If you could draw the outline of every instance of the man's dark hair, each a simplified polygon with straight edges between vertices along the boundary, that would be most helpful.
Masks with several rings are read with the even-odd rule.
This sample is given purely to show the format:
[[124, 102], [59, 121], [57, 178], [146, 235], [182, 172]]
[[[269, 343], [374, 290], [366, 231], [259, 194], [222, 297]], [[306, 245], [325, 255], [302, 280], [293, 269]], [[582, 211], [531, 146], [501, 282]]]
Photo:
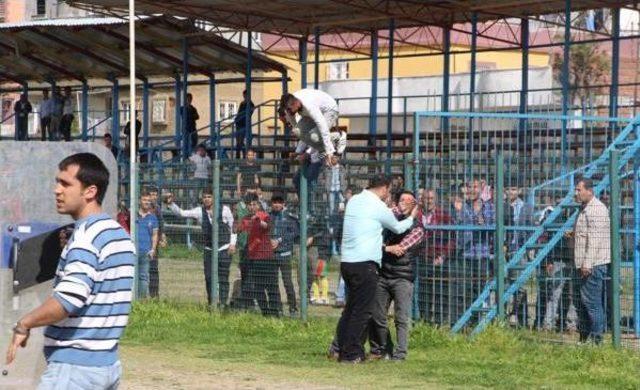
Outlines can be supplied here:
[[201, 195], [213, 195], [213, 193], [212, 189], [208, 187], [204, 187], [201, 193]]
[[245, 193], [244, 199], [245, 203], [255, 202], [259, 202], [259, 198], [257, 194], [253, 193], [247, 193], [246, 195]]
[[112, 138], [111, 134], [109, 133], [105, 133], [103, 137], [106, 138]]
[[397, 191], [394, 195], [394, 197], [393, 199], [396, 204], [400, 202], [400, 199], [402, 195], [410, 195], [415, 198], [415, 197], [414, 193], [408, 190], [399, 190], [401, 191]]
[[80, 181], [84, 188], [95, 185], [97, 189], [96, 201], [100, 205], [102, 204], [108, 187], [109, 179], [109, 172], [103, 162], [95, 155], [91, 153], [79, 153], [67, 157], [61, 161], [58, 165], [60, 171], [66, 170], [70, 166], [77, 165], [79, 169], [75, 177]]
[[190, 93], [187, 93], [186, 97], [188, 98], [186, 99], [192, 99], [193, 97], [194, 96]]
[[206, 150], [206, 147], [204, 143], [200, 143], [202, 144], [198, 144], [196, 147], [196, 149], [200, 149], [201, 148]]
[[377, 174], [370, 179], [369, 182], [367, 189], [371, 189], [383, 187], [389, 187], [391, 183], [391, 180], [389, 176], [382, 174]]
[[582, 183], [585, 189], [589, 190], [593, 190], [593, 182], [591, 179], [587, 178], [579, 178], [576, 184], [577, 185], [581, 183]]
[[271, 198], [271, 202], [274, 203], [280, 203], [284, 204], [285, 202], [285, 200], [283, 196], [281, 195], [275, 195]]

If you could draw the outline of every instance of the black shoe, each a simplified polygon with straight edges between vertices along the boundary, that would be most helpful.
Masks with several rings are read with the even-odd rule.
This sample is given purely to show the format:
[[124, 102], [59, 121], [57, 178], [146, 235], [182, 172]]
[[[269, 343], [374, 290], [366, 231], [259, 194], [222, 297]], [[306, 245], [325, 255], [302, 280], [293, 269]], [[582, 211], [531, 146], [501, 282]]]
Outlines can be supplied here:
[[401, 362], [405, 361], [406, 357], [404, 356], [399, 355], [395, 355], [390, 358], [391, 361], [400, 362]]

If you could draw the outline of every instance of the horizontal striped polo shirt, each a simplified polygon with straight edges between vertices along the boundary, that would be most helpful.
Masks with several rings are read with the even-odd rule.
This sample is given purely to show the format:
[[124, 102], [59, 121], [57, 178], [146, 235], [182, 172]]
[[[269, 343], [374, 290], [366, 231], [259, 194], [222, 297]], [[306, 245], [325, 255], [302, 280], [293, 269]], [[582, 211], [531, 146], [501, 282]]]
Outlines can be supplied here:
[[53, 296], [69, 314], [68, 318], [46, 328], [44, 353], [48, 362], [57, 362], [87, 366], [108, 366], [118, 361], [118, 344], [128, 320], [128, 316], [131, 309], [132, 291], [136, 256], [134, 244], [124, 229], [106, 214], [101, 213], [92, 215], [76, 222], [72, 236], [62, 251], [55, 277]]

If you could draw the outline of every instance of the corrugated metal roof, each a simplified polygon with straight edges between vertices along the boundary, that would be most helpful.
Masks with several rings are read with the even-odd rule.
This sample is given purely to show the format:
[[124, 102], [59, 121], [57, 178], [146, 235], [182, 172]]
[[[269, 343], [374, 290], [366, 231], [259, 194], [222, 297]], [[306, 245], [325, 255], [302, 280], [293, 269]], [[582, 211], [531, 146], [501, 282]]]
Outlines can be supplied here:
[[[320, 33], [355, 32], [388, 29], [390, 19], [394, 19], [396, 28], [427, 26], [449, 26], [459, 23], [469, 23], [474, 12], [480, 22], [513, 17], [518, 18], [564, 12], [567, 0], [489, 0], [477, 1], [443, 0], [434, 1], [380, 0], [376, 1], [364, 0], [273, 0], [267, 1], [245, 0], [189, 0], [171, 1], [145, 0], [136, 2], [136, 12], [148, 15], [159, 14], [176, 15], [206, 20], [217, 26], [227, 27], [239, 30], [298, 36], [313, 35], [317, 28]], [[110, 12], [127, 12], [128, 0], [64, 0], [70, 4], [80, 8]], [[571, 0], [571, 7], [574, 11], [597, 8], [621, 7], [633, 2], [627, 0]]]
[[[49, 82], [53, 80], [65, 80], [110, 79], [129, 76], [129, 38], [127, 21], [119, 18], [79, 18], [72, 19], [46, 20], [0, 25], [0, 81], [27, 82]], [[189, 73], [211, 76], [217, 72], [245, 72], [247, 60], [247, 48], [195, 27], [190, 20], [167, 16], [145, 17], [136, 22], [136, 71], [139, 77], [170, 77], [183, 71], [183, 42], [186, 37], [189, 49]], [[252, 57], [253, 69], [257, 71], [283, 71], [287, 68], [278, 62], [258, 53], [254, 52]]]

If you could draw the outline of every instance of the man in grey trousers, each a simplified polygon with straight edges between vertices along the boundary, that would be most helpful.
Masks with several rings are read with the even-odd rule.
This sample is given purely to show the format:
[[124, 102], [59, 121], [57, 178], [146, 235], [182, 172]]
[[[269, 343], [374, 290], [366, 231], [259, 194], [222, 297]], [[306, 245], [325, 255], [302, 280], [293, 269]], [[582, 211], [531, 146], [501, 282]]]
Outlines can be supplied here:
[[[417, 219], [410, 229], [402, 233], [397, 234], [387, 229], [383, 230], [383, 254], [370, 330], [370, 342], [371, 350], [370, 359], [390, 357], [391, 360], [401, 361], [405, 359], [408, 351], [408, 343], [415, 271], [416, 254], [418, 248], [424, 237], [424, 230]], [[416, 200], [411, 192], [404, 191], [396, 195], [396, 206], [392, 211], [400, 222], [408, 217]], [[387, 323], [387, 314], [392, 300], [394, 304], [394, 313], [397, 336], [397, 345], [394, 351]]]

